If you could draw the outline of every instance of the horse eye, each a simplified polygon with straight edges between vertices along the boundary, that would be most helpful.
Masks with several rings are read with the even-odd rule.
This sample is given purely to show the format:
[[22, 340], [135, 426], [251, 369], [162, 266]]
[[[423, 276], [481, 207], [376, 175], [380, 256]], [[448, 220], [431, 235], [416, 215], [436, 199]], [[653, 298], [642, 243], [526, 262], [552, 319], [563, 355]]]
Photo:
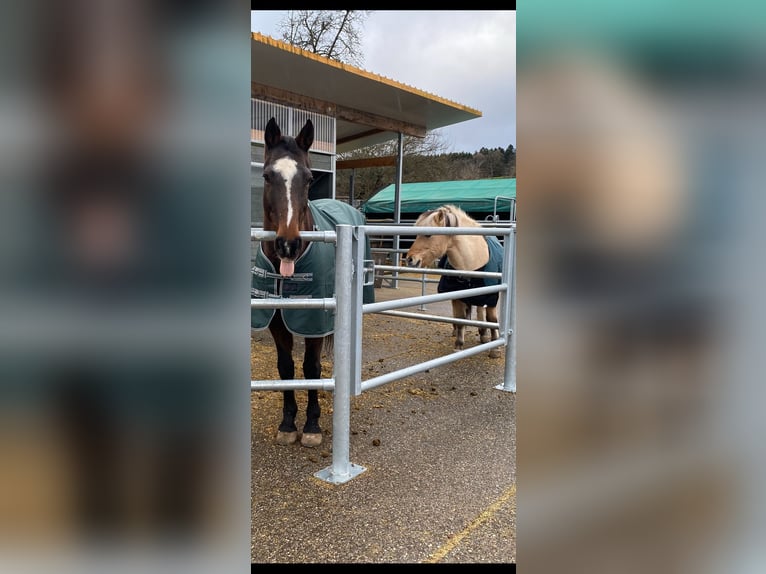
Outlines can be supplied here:
[[264, 171], [263, 176], [264, 180], [269, 183], [271, 182], [270, 178], [270, 174], [269, 174], [265, 172]]

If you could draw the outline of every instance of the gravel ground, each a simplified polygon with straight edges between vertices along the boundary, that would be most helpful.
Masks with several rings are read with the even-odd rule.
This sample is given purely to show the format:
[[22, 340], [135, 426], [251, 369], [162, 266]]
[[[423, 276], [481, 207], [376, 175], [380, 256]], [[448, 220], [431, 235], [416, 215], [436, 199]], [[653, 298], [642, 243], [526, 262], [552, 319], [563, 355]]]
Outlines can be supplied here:
[[[332, 393], [320, 391], [324, 440], [318, 448], [275, 445], [274, 438], [281, 415], [281, 393], [272, 391], [251, 392], [252, 434], [252, 534], [251, 559], [253, 563], [516, 563], [515, 409], [516, 393], [496, 389], [504, 378], [504, 358], [492, 359], [483, 353], [386, 384], [351, 398], [350, 462], [366, 470], [342, 485], [329, 484], [312, 476], [332, 464]], [[362, 376], [364, 380], [452, 352], [451, 324], [368, 314], [363, 319]], [[276, 357], [268, 330], [253, 336], [251, 359], [253, 379], [277, 379]], [[376, 301], [421, 295], [418, 283], [400, 282], [399, 289], [376, 288]], [[450, 315], [450, 302], [428, 304], [426, 314]], [[298, 428], [304, 423], [305, 391], [298, 391]], [[296, 339], [297, 376], [301, 376], [302, 339]], [[475, 327], [467, 329], [466, 346], [479, 343]], [[323, 361], [323, 376], [332, 377], [332, 357]]]

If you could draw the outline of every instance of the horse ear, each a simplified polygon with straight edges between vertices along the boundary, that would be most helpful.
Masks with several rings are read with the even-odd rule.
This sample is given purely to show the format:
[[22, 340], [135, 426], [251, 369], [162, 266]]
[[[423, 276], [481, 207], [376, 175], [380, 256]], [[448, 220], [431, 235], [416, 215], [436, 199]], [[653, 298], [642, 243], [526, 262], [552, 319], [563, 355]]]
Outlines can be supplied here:
[[445, 227], [458, 227], [458, 220], [456, 215], [447, 208], [440, 208], [439, 211], [440, 219], [443, 219]]
[[303, 151], [307, 152], [311, 146], [313, 142], [314, 136], [314, 129], [313, 124], [310, 119], [308, 119], [298, 135], [295, 139], [296, 143]]
[[269, 121], [266, 126], [265, 133], [265, 142], [266, 148], [272, 148], [276, 146], [281, 139], [281, 131], [273, 116]]

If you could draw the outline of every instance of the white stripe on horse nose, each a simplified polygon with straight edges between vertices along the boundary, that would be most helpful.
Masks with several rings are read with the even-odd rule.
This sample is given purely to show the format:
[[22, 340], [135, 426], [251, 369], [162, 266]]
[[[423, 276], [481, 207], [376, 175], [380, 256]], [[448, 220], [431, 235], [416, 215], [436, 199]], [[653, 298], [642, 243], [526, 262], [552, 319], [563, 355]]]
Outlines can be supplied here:
[[289, 226], [293, 217], [293, 210], [291, 192], [291, 185], [294, 177], [297, 172], [298, 168], [297, 162], [294, 159], [285, 157], [277, 160], [272, 168], [284, 178], [287, 208], [286, 222]]

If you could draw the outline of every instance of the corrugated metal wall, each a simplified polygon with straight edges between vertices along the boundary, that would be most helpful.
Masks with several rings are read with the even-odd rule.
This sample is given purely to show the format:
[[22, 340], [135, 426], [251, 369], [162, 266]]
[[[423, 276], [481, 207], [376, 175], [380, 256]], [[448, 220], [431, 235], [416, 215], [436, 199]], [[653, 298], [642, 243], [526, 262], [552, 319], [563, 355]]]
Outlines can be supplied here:
[[291, 108], [277, 104], [251, 98], [251, 141], [263, 143], [265, 126], [271, 117], [275, 118], [283, 134], [296, 136], [308, 118], [314, 125], [315, 136], [311, 151], [335, 155], [335, 118], [313, 112]]

